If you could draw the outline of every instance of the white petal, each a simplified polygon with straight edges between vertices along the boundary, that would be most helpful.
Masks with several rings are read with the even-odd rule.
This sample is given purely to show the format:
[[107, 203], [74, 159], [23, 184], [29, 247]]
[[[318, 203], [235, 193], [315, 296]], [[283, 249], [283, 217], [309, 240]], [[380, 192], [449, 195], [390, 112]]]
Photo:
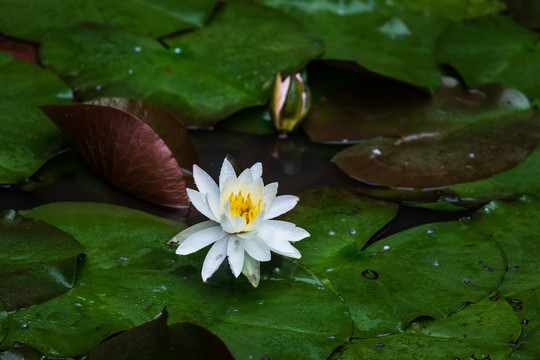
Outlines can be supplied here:
[[197, 165], [193, 165], [193, 177], [196, 185], [199, 191], [203, 194], [213, 194], [217, 199], [219, 196], [219, 189], [215, 181], [203, 170]]
[[229, 238], [227, 249], [227, 254], [230, 266], [233, 273], [236, 277], [238, 277], [243, 267], [244, 257], [244, 249], [242, 245], [241, 239], [234, 235]]
[[173, 240], [178, 241], [179, 244], [189, 237], [195, 233], [207, 228], [217, 226], [219, 226], [219, 223], [209, 220], [208, 220], [192, 226], [182, 231], [176, 235], [170, 240]]
[[246, 277], [253, 287], [257, 287], [260, 281], [260, 263], [247, 254], [244, 254], [244, 262], [242, 272]]
[[177, 247], [176, 253], [180, 255], [185, 255], [190, 254], [199, 250], [219, 240], [227, 235], [221, 228], [221, 226], [217, 225], [219, 226], [210, 227], [199, 231], [190, 236], [182, 242], [178, 248]]
[[[223, 185], [220, 196], [220, 207], [222, 207], [229, 198], [231, 194], [237, 194], [241, 190], [239, 181], [235, 178], [229, 178]], [[226, 211], [222, 210], [221, 212], [223, 213]]]
[[206, 281], [219, 267], [225, 258], [226, 257], [227, 249], [228, 237], [224, 237], [216, 242], [211, 248], [205, 258], [202, 269], [201, 274], [203, 281]]
[[290, 242], [284, 241], [277, 241], [271, 245], [269, 244], [270, 249], [274, 252], [282, 255], [290, 257], [299, 259], [301, 256], [300, 252], [289, 243]]
[[221, 215], [220, 202], [219, 197], [219, 193], [216, 195], [212, 193], [207, 193], [206, 195], [207, 201], [209, 208], [215, 217], [216, 219], [220, 219]]
[[243, 171], [238, 178], [240, 184], [246, 183], [250, 184], [253, 182], [253, 178], [252, 174], [251, 169], [248, 168]]
[[276, 197], [270, 209], [267, 209], [264, 219], [271, 219], [276, 217], [287, 212], [296, 206], [296, 205], [299, 200], [298, 196], [288, 195], [283, 195]]
[[206, 195], [203, 194], [195, 190], [187, 188], [187, 193], [190, 200], [194, 207], [201, 213], [209, 219], [217, 222], [218, 220], [210, 209]]
[[268, 184], [264, 187], [263, 196], [263, 202], [266, 207], [266, 211], [268, 211], [272, 206], [277, 193], [278, 188], [278, 184], [279, 183], [276, 182]]
[[263, 168], [261, 163], [259, 162], [255, 163], [250, 169], [251, 170], [253, 179], [256, 179], [261, 177]]
[[267, 245], [265, 241], [258, 237], [254, 237], [250, 239], [242, 239], [243, 246], [245, 251], [252, 257], [256, 260], [261, 261], [268, 261], [271, 259], [271, 255], [269, 246]]
[[245, 226], [242, 230], [244, 232], [251, 232], [257, 229], [261, 222], [263, 221], [265, 213], [262, 209], [253, 220]]
[[222, 192], [223, 192], [223, 188], [227, 180], [231, 179], [232, 178], [236, 178], [236, 173], [232, 165], [228, 160], [229, 159], [225, 158], [221, 168], [219, 179], [219, 187], [221, 191]]
[[223, 207], [223, 213], [221, 214], [220, 221], [223, 230], [228, 233], [233, 234], [242, 231], [246, 225], [245, 221], [242, 217], [238, 215], [230, 217], [231, 212], [229, 201], [226, 201]]
[[299, 241], [311, 235], [308, 232], [292, 223], [284, 221], [274, 220], [267, 220], [262, 222], [259, 226], [257, 230], [258, 235], [268, 243], [268, 239], [276, 238], [282, 240], [290, 242], [294, 242]]

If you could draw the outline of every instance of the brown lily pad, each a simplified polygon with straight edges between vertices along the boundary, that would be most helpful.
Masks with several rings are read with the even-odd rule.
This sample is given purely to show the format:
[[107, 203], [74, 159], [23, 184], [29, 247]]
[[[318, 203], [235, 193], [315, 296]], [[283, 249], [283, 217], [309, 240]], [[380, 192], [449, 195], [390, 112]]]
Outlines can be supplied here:
[[519, 114], [483, 121], [465, 126], [446, 135], [424, 136], [412, 136], [405, 138], [378, 138], [354, 145], [338, 153], [332, 160], [346, 173], [362, 181], [387, 187], [420, 189], [442, 187], [455, 184], [467, 183], [489, 177], [512, 168], [525, 159], [540, 143], [540, 112]]
[[467, 124], [524, 110], [530, 107], [527, 98], [517, 90], [496, 84], [484, 84], [472, 89], [464, 89], [455, 78], [445, 77], [440, 86], [431, 97], [423, 91], [410, 86], [379, 78], [361, 77], [321, 97], [312, 107], [303, 124], [304, 129], [313, 141], [333, 143], [353, 143], [380, 136], [406, 137], [411, 136], [436, 136], [445, 134]]
[[87, 104], [63, 105], [46, 105], [39, 107], [64, 133], [97, 173], [104, 177], [110, 184], [139, 198], [161, 205], [173, 207], [190, 206], [186, 191], [186, 180], [183, 168], [191, 169], [192, 165], [198, 162], [198, 155], [184, 127], [165, 111], [154, 105], [136, 100], [116, 99], [103, 99], [98, 102], [107, 105]]

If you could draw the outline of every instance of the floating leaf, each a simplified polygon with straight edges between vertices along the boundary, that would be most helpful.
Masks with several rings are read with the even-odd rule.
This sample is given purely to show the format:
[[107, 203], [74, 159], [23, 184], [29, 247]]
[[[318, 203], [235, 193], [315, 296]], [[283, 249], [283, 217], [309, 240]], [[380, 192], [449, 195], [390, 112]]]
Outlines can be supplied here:
[[24, 42], [15, 40], [0, 34], [0, 50], [4, 51], [16, 58], [27, 62], [37, 64], [38, 62], [38, 46], [34, 44]]
[[8, 317], [1, 300], [0, 303], [0, 342], [1, 344], [8, 331]]
[[37, 106], [48, 103], [69, 103], [72, 97], [70, 89], [59, 79], [48, 70], [44, 70], [34, 65], [13, 58], [3, 52], [0, 52], [0, 73], [2, 77], [0, 84], [0, 124], [2, 128], [0, 135], [0, 183], [16, 183], [29, 177], [46, 161], [67, 147], [67, 142], [61, 133], [47, 117], [40, 112]]
[[[346, 192], [312, 191], [299, 195], [302, 200], [286, 219], [303, 225], [311, 235], [309, 239], [296, 245], [303, 255], [299, 262], [313, 271], [326, 283], [330, 283], [350, 309], [355, 325], [354, 337], [370, 337], [383, 333], [402, 331], [409, 322], [420, 316], [440, 318], [458, 310], [467, 302], [476, 302], [488, 295], [501, 280], [506, 266], [503, 255], [497, 243], [484, 236], [471, 232], [468, 227], [458, 222], [428, 224], [406, 230], [383, 239], [363, 251], [359, 250], [369, 238], [371, 231], [365, 231], [366, 227], [381, 227], [385, 215], [395, 206], [380, 201], [357, 198]], [[359, 206], [368, 208], [360, 212]]]
[[491, 297], [484, 299], [478, 303], [466, 306], [463, 310], [444, 318], [433, 321], [429, 320], [413, 323], [404, 333], [375, 338], [354, 340], [340, 351], [339, 355], [330, 359], [390, 359], [410, 360], [425, 359], [507, 359], [512, 351], [512, 343], [515, 342], [521, 331], [519, 322], [508, 303], [501, 298], [496, 301], [496, 294]]
[[[117, 99], [107, 99], [100, 103], [113, 105], [116, 107], [88, 104], [64, 105], [47, 105], [39, 107], [67, 136], [92, 167], [111, 184], [120, 189], [143, 199], [157, 204], [175, 207], [189, 206], [184, 175], [179, 162], [191, 169], [193, 162], [198, 162], [198, 155], [184, 127], [179, 124], [167, 113], [154, 105], [142, 102]], [[164, 134], [164, 140], [159, 134]]]
[[51, 31], [84, 22], [92, 22], [109, 24], [152, 37], [163, 36], [174, 32], [203, 26], [217, 2], [216, 0], [185, 0], [181, 1], [161, 0], [154, 1], [140, 0], [131, 0], [93, 1], [75, 0], [68, 3], [56, 0], [51, 1], [27, 0], [20, 2], [14, 2], [7, 0], [0, 0], [0, 6], [3, 10], [0, 16], [0, 31], [9, 35], [31, 41], [38, 42]]
[[530, 79], [535, 79], [540, 71], [540, 63], [537, 59], [540, 55], [540, 46], [538, 42], [538, 34], [527, 30], [518, 25], [507, 16], [501, 15], [497, 16], [491, 16], [453, 24], [441, 36], [438, 42], [437, 58], [440, 62], [449, 64], [457, 70], [470, 87], [480, 83], [495, 82], [518, 88], [531, 98], [540, 99], [540, 86], [538, 82]]
[[79, 97], [84, 100], [115, 96], [147, 100], [163, 107], [181, 119], [185, 125], [207, 127], [245, 107], [265, 104], [270, 94], [274, 74], [279, 71], [287, 73], [301, 69], [310, 59], [319, 55], [323, 50], [321, 42], [304, 27], [280, 13], [254, 4], [233, 3], [216, 13], [209, 24], [200, 30], [166, 39], [169, 50], [155, 40], [108, 27], [95, 25], [81, 25], [53, 33], [42, 42], [40, 53], [43, 63], [65, 78], [68, 83], [77, 88]]
[[344, 3], [327, 0], [307, 1], [261, 0], [262, 3], [279, 9], [311, 29], [323, 39], [326, 49], [324, 55], [324, 59], [350, 60], [355, 61], [368, 70], [434, 91], [438, 85], [441, 75], [433, 56], [436, 38], [447, 23], [446, 19], [430, 14], [428, 4], [420, 12], [399, 4], [384, 2], [367, 2], [355, 0]]
[[540, 131], [539, 112], [520, 115], [513, 115], [471, 124], [452, 132], [445, 136], [437, 135], [432, 137], [414, 136], [402, 139], [381, 138], [368, 141], [352, 146], [337, 154], [333, 160], [342, 170], [353, 177], [369, 183], [390, 187], [412, 188], [417, 189], [441, 187], [484, 179], [512, 168], [525, 159], [536, 147], [540, 141]]
[[[224, 267], [204, 284], [199, 276], [204, 256], [203, 252], [179, 257], [164, 243], [186, 226], [136, 211], [104, 204], [76, 203], [55, 203], [24, 212], [26, 216], [39, 218], [55, 225], [79, 239], [87, 247], [87, 257], [80, 269], [77, 286], [67, 293], [43, 304], [11, 313], [9, 335], [1, 347], [6, 348], [15, 341], [23, 342], [48, 355], [61, 356], [80, 355], [112, 334], [148, 322], [165, 306], [169, 310], [171, 323], [187, 321], [208, 327], [222, 339], [236, 358], [247, 358], [248, 353], [256, 357], [290, 358], [284, 354], [299, 358], [308, 350], [316, 358], [324, 358], [351, 336], [351, 319], [346, 307], [340, 299], [307, 271], [280, 257], [261, 265], [262, 278], [258, 288], [254, 289], [242, 278], [233, 288], [230, 272]], [[276, 312], [287, 314], [285, 318], [275, 316]], [[249, 337], [254, 341], [240, 341]], [[283, 348], [284, 342], [291, 346]]]
[[12, 311], [38, 304], [55, 297], [59, 296], [72, 288], [75, 280], [77, 262], [79, 255], [85, 251], [80, 243], [64, 232], [43, 222], [28, 220], [18, 216], [15, 211], [11, 210], [3, 213], [0, 222], [0, 301], [4, 306], [5, 310]]
[[[360, 141], [381, 136], [390, 136], [414, 139], [442, 136], [449, 132], [465, 125], [491, 118], [497, 118], [528, 109], [530, 105], [526, 97], [518, 90], [494, 84], [481, 85], [474, 89], [463, 90], [456, 79], [446, 76], [432, 97], [414, 88], [387, 80], [355, 75], [356, 79], [323, 96], [319, 101], [314, 104], [304, 123], [304, 128], [312, 140], [322, 142], [343, 143]], [[329, 76], [336, 76], [335, 72], [329, 72]], [[317, 79], [322, 82], [328, 79]]]

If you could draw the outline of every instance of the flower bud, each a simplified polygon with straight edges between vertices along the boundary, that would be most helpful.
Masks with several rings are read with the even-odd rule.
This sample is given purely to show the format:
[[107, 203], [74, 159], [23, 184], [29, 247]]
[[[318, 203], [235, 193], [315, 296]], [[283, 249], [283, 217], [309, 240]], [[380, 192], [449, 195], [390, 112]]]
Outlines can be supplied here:
[[277, 73], [275, 79], [273, 93], [270, 102], [270, 112], [274, 126], [278, 131], [292, 132], [294, 129], [306, 115], [310, 106], [310, 93], [299, 72], [293, 76], [288, 76], [282, 80], [281, 74]]

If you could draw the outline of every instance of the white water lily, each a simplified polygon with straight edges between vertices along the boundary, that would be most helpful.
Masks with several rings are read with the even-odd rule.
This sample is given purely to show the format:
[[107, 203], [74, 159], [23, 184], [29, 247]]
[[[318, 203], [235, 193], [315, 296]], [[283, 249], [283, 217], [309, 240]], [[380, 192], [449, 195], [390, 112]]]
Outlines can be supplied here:
[[278, 184], [272, 183], [264, 186], [262, 179], [262, 163], [257, 163], [245, 170], [237, 177], [231, 163], [225, 158], [219, 177], [219, 186], [206, 172], [194, 164], [193, 173], [195, 183], [199, 191], [187, 189], [188, 195], [194, 207], [211, 220], [195, 225], [177, 234], [172, 240], [179, 243], [176, 253], [180, 255], [188, 255], [213, 243], [204, 261], [201, 274], [204, 281], [211, 277], [227, 256], [232, 273], [237, 277], [242, 271], [253, 285], [257, 286], [259, 279], [259, 262], [271, 260], [271, 251], [293, 258], [301, 258], [300, 252], [290, 244], [310, 236], [308, 232], [292, 223], [272, 219], [292, 209], [298, 202], [298, 197], [290, 195], [276, 196]]

